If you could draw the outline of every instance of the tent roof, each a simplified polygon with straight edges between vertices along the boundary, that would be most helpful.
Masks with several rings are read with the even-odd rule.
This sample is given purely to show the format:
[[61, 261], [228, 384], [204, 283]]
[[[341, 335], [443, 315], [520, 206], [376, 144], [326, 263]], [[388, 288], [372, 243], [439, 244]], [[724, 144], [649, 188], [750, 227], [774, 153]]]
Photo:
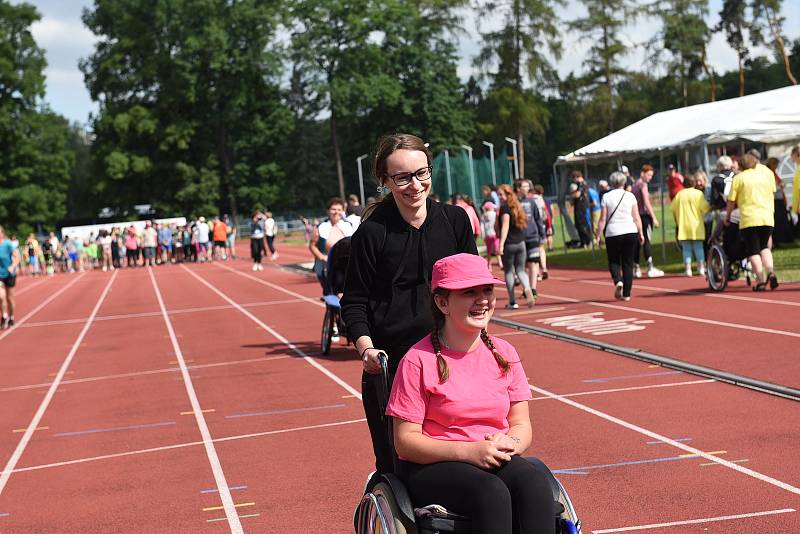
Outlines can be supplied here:
[[716, 144], [741, 139], [764, 143], [778, 143], [800, 138], [800, 86], [790, 86], [736, 98], [702, 104], [656, 113], [560, 158], [560, 162], [582, 161], [588, 159], [609, 158], [627, 154], [657, 152], [705, 143]]

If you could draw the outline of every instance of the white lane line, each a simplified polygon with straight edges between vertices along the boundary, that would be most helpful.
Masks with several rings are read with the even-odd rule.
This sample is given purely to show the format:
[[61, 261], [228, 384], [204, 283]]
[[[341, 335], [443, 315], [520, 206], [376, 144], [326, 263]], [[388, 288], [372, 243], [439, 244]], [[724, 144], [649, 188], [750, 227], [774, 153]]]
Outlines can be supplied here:
[[[34, 432], [40, 425], [41, 420], [76, 353], [92, 323], [94, 318], [105, 299], [116, 277], [116, 272], [111, 277], [105, 287], [85, 324], [68, 354], [62, 363], [59, 370], [19, 442], [0, 475], [0, 495], [1, 495], [11, 475], [29, 442]], [[79, 279], [76, 278], [73, 283]]]
[[[61, 385], [76, 384], [81, 383], [142, 376], [164, 373], [176, 372], [181, 369], [178, 367], [165, 368], [127, 373], [72, 379], [63, 381]], [[207, 364], [187, 365], [189, 370], [259, 362], [291, 358], [286, 355], [278, 355], [274, 356], [264, 357], [232, 361], [220, 362]], [[7, 392], [42, 388], [47, 387], [52, 383], [49, 382], [44, 383], [0, 388], [0, 393]]]
[[[573, 393], [559, 395], [562, 397], [571, 397], [595, 395], [600, 394], [621, 392], [653, 389], [670, 387], [688, 385], [706, 384], [716, 382], [716, 380], [710, 379], [699, 380], [678, 382], [643, 386], [609, 389]], [[544, 396], [539, 397], [534, 397], [532, 401], [543, 400], [552, 400], [552, 397]]]
[[[203, 445], [203, 441], [196, 441], [164, 446], [116, 453], [52, 463], [32, 466], [16, 469], [11, 472], [15, 473], [42, 470], [97, 461], [177, 449]], [[215, 443], [275, 435], [308, 430], [313, 430], [366, 422], [365, 418], [342, 421], [268, 431], [217, 438], [211, 440]]]
[[87, 273], [81, 273], [66, 285], [51, 295], [30, 312], [18, 321], [15, 321], [15, 325], [11, 328], [0, 334], [0, 340], [4, 339], [7, 336], [21, 326], [32, 316], [47, 305], [83, 277]]
[[22, 295], [22, 294], [46, 281], [46, 279], [40, 279], [39, 281], [33, 282], [26, 286], [17, 290], [14, 294], [16, 296]]
[[304, 301], [320, 307], [324, 307], [324, 303], [316, 299], [305, 296], [295, 292], [291, 291], [262, 279], [223, 265], [217, 264], [213, 264], [218, 267], [227, 270], [254, 281], [300, 299]]
[[654, 432], [577, 402], [533, 385], [528, 385], [532, 391], [559, 401], [608, 421], [667, 444], [679, 449], [736, 471], [794, 494], [800, 495], [800, 489], [789, 484], [721, 458]]
[[626, 527], [596, 530], [592, 530], [593, 534], [603, 534], [660, 528], [696, 524], [733, 520], [787, 513], [795, 512], [795, 509], [788, 508], [782, 509], [742, 514], [713, 517], [653, 524]]
[[687, 321], [726, 327], [757, 332], [781, 335], [796, 338], [800, 338], [800, 333], [741, 324], [700, 318], [689, 316], [649, 310], [628, 306], [621, 306], [597, 302], [589, 300], [583, 300], [540, 293], [541, 296], [548, 298], [565, 302], [578, 303], [584, 303], [588, 305], [605, 308], [620, 310], [628, 312], [634, 311], [645, 314], [658, 316]]
[[[145, 312], [126, 314], [120, 314], [96, 317], [94, 321], [105, 321], [136, 318], [161, 316], [161, 311], [154, 311], [150, 312]], [[169, 315], [173, 315], [211, 311], [215, 311], [234, 308], [229, 305], [220, 305], [218, 306], [212, 306], [191, 308], [175, 309], [166, 311]], [[24, 328], [62, 325], [83, 322], [86, 318], [27, 323]], [[302, 299], [284, 299], [286, 300], [245, 303], [241, 305], [244, 307], [257, 307], [302, 302]]]
[[231, 532], [238, 534], [244, 532], [231, 494], [207, 425], [203, 412], [196, 395], [187, 366], [177, 339], [151, 266], [147, 268], [156, 295], [181, 372], [185, 386], [203, 441], [227, 519]]
[[249, 318], [260, 327], [269, 333], [301, 357], [307, 362], [345, 389], [349, 393], [361, 400], [361, 393], [348, 384], [334, 373], [327, 369], [276, 331], [265, 324], [251, 313], [238, 304], [204, 279], [185, 267], [186, 266], [182, 266], [188, 273], [206, 286]]
[[[739, 295], [729, 295], [714, 293], [710, 293], [699, 290], [689, 290], [683, 291], [670, 288], [664, 288], [655, 286], [636, 284], [634, 288], [657, 292], [662, 292], [674, 294], [685, 294], [702, 295], [707, 297], [746, 301], [767, 304], [774, 304], [800, 307], [800, 302], [743, 296]], [[587, 280], [568, 280], [586, 284], [597, 285], [611, 287], [611, 283], [607, 282]]]

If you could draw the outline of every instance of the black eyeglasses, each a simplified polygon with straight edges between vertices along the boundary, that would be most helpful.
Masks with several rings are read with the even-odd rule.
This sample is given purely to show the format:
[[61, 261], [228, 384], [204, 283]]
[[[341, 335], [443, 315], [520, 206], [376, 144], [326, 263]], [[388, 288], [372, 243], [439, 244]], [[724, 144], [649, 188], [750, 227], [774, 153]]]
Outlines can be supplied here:
[[429, 180], [432, 175], [432, 166], [425, 166], [413, 172], [400, 173], [390, 176], [390, 177], [397, 187], [401, 187], [409, 184], [415, 177], [418, 181], [423, 182]]

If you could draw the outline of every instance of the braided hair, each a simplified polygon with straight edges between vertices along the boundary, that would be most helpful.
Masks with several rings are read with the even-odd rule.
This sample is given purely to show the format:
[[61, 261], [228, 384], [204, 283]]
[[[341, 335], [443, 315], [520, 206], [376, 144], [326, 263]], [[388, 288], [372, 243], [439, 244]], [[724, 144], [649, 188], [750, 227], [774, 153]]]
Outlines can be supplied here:
[[[431, 341], [436, 357], [439, 380], [440, 384], [446, 382], [449, 377], [449, 367], [441, 352], [441, 344], [440, 331], [444, 326], [445, 320], [445, 316], [436, 304], [435, 299], [431, 299], [431, 304], [434, 326], [431, 335]], [[486, 329], [482, 329], [480, 335], [482, 341], [492, 353], [499, 367], [501, 368], [504, 375], [510, 371], [510, 365], [508, 362], [498, 350], [491, 339]], [[451, 291], [442, 288], [438, 288], [434, 291], [434, 295], [438, 295], [447, 297]]]

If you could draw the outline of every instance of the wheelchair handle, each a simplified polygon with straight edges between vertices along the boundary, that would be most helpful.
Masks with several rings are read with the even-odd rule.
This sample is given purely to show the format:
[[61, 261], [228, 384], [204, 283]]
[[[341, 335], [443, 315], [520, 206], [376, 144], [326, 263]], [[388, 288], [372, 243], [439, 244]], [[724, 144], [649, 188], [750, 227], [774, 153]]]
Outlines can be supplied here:
[[381, 369], [381, 373], [385, 388], [388, 394], [389, 389], [388, 386], [388, 356], [386, 352], [380, 351], [377, 356], [378, 361]]

